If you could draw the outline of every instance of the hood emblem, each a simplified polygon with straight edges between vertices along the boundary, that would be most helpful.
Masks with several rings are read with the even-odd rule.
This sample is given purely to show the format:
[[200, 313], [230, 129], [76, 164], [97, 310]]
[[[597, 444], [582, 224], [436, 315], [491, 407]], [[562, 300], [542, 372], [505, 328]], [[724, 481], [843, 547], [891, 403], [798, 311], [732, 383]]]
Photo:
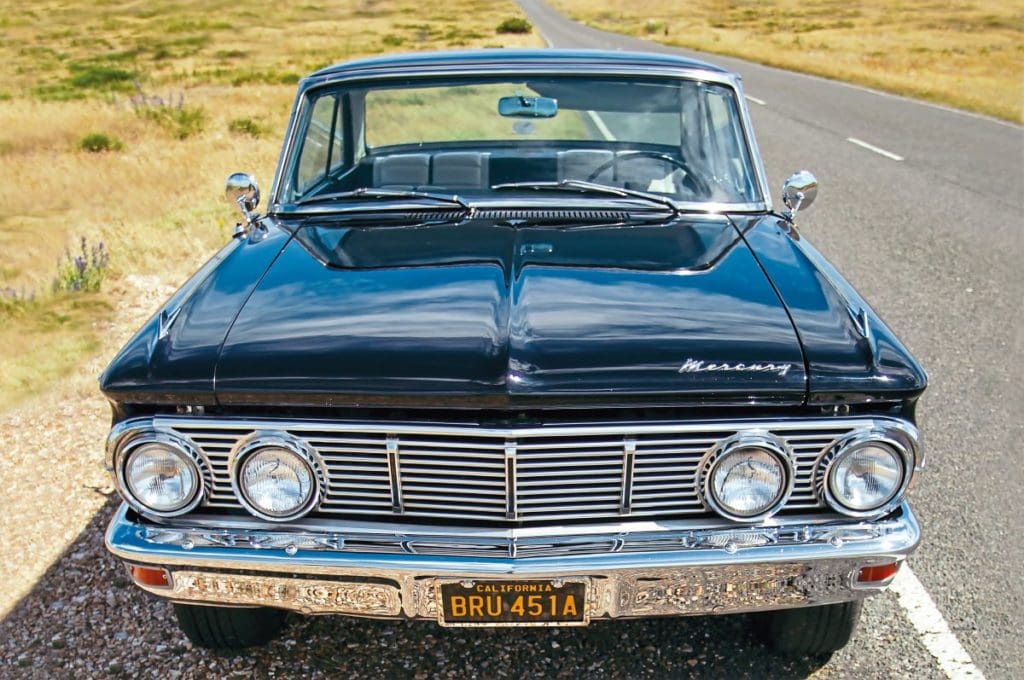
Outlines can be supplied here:
[[728, 372], [754, 372], [775, 373], [781, 377], [785, 377], [794, 364], [788, 363], [738, 363], [732, 364], [723, 362], [715, 363], [702, 361], [688, 358], [680, 368], [678, 372], [683, 373]]

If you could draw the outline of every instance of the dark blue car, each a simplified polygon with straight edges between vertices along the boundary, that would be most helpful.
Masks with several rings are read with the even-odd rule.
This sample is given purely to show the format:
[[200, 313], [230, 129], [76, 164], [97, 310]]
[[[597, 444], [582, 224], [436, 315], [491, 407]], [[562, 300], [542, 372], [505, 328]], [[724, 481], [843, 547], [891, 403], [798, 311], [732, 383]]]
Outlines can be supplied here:
[[227, 195], [244, 213], [235, 238], [176, 293], [121, 351], [100, 378], [115, 415], [107, 459], [124, 500], [106, 539], [143, 589], [172, 600], [183, 629], [199, 646], [234, 647], [264, 643], [280, 631], [286, 611], [432, 620], [443, 626], [571, 626], [611, 618], [756, 612], [761, 633], [781, 652], [825, 655], [848, 641], [864, 597], [884, 590], [919, 539], [919, 527], [904, 496], [923, 460], [914, 414], [926, 375], [887, 326], [795, 227], [793, 215], [813, 202], [817, 184], [810, 172], [795, 173], [783, 188], [784, 210], [773, 206], [737, 76], [707, 64], [652, 54], [493, 50], [379, 58], [329, 67], [302, 80], [265, 214], [256, 214], [261, 192], [249, 174], [231, 175]]

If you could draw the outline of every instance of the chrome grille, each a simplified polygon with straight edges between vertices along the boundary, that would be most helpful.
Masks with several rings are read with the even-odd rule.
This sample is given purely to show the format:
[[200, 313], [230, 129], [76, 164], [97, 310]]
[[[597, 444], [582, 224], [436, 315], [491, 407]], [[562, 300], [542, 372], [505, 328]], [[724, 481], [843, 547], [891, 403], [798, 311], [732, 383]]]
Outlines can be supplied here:
[[197, 418], [156, 418], [154, 426], [172, 429], [191, 440], [205, 457], [213, 476], [206, 507], [240, 508], [231, 487], [228, 466], [230, 452], [238, 440], [255, 431], [286, 432], [307, 442], [323, 460], [328, 491], [314, 516], [342, 515], [370, 520], [411, 517], [498, 522], [709, 515], [697, 492], [696, 478], [702, 457], [719, 442], [743, 430], [769, 431], [785, 440], [793, 453], [796, 472], [794, 490], [785, 510], [805, 510], [825, 507], [812, 485], [815, 461], [835, 440], [873, 421], [795, 421], [791, 424], [757, 422], [697, 425], [604, 425], [514, 429], [331, 422], [238, 421]]

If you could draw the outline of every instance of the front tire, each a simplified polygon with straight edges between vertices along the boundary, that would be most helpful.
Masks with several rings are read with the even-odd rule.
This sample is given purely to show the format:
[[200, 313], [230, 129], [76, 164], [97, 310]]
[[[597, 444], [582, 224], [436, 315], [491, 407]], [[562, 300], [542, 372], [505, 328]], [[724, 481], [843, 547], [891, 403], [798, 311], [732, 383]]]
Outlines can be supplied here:
[[862, 600], [833, 604], [775, 611], [762, 613], [757, 621], [758, 633], [763, 640], [777, 652], [790, 656], [827, 656], [844, 647], [850, 640], [860, 618]]
[[180, 628], [195, 646], [213, 649], [235, 649], [263, 645], [276, 638], [284, 627], [286, 611], [265, 607], [253, 608], [234, 608], [180, 604], [175, 603], [174, 609]]

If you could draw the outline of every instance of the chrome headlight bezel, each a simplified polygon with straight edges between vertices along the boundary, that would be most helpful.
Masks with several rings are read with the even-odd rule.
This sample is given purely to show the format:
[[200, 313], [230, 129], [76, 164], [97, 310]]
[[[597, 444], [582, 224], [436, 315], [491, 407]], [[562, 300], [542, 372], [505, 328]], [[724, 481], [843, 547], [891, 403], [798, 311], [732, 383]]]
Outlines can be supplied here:
[[[119, 493], [128, 505], [144, 516], [159, 518], [170, 518], [186, 514], [196, 508], [204, 499], [208, 490], [210, 475], [205, 462], [197, 447], [186, 439], [170, 433], [154, 430], [142, 432], [126, 441], [118, 448], [115, 459], [115, 477]], [[149, 445], [158, 445], [166, 448], [189, 466], [196, 481], [194, 489], [183, 504], [173, 510], [158, 510], [147, 505], [132, 492], [127, 476], [127, 466], [132, 454], [142, 447]]]
[[[706, 506], [721, 516], [732, 521], [750, 524], [762, 522], [779, 512], [790, 498], [795, 480], [795, 473], [792, 456], [785, 442], [780, 438], [767, 432], [742, 432], [721, 442], [701, 461], [697, 482], [699, 494]], [[773, 456], [779, 463], [784, 477], [778, 493], [769, 506], [755, 514], [746, 515], [737, 513], [725, 506], [716, 495], [713, 486], [714, 473], [722, 461], [739, 454], [743, 450], [754, 448]]]
[[[282, 433], [255, 432], [240, 440], [229, 455], [228, 463], [232, 488], [239, 503], [251, 514], [257, 518], [276, 523], [293, 521], [301, 518], [313, 511], [319, 504], [324, 495], [325, 480], [324, 467], [315, 451], [301, 440]], [[286, 515], [277, 515], [266, 512], [251, 501], [242, 481], [242, 470], [248, 458], [264, 449], [282, 449], [295, 456], [297, 460], [307, 468], [311, 479], [309, 495], [293, 512]]]
[[[886, 430], [873, 430], [856, 432], [839, 440], [826, 451], [816, 467], [816, 476], [815, 485], [819, 496], [835, 511], [850, 517], [863, 519], [881, 517], [895, 510], [903, 501], [915, 472], [917, 457], [916, 452], [904, 437], [898, 437]], [[888, 449], [896, 454], [896, 459], [901, 465], [901, 479], [890, 496], [882, 503], [875, 508], [863, 509], [852, 508], [844, 504], [833, 492], [833, 476], [837, 463], [858, 450], [867, 446], [880, 446]]]

